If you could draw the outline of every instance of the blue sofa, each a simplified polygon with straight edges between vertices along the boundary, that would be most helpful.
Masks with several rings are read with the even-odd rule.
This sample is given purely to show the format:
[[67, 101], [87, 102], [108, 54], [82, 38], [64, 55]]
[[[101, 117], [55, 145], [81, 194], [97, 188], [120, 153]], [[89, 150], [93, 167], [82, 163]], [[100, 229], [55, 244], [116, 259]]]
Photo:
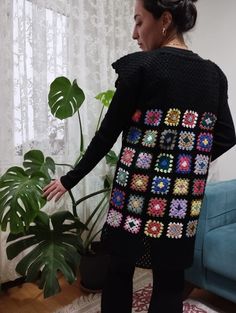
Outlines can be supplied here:
[[194, 262], [192, 267], [186, 270], [185, 275], [187, 281], [199, 287], [207, 290], [236, 303], [236, 179], [230, 181], [226, 181], [214, 183], [208, 183], [206, 189], [205, 195], [198, 225], [195, 247]]

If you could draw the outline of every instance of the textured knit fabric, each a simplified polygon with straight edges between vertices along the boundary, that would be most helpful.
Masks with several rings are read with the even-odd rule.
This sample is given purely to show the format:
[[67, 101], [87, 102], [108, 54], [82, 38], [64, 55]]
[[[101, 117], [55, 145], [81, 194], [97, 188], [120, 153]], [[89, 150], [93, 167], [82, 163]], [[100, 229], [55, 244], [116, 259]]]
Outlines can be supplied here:
[[191, 51], [169, 47], [165, 47], [151, 52], [139, 52], [125, 56], [112, 65], [118, 74], [117, 89], [110, 107], [99, 129], [88, 148], [84, 157], [73, 171], [62, 177], [61, 181], [65, 188], [70, 189], [90, 171], [110, 149], [121, 132], [123, 137], [120, 155], [115, 174], [107, 219], [103, 228], [102, 239], [112, 254], [126, 257], [142, 267], [177, 268], [185, 268], [191, 265], [193, 257], [194, 242], [210, 161], [215, 159], [232, 147], [236, 143], [234, 127], [227, 100], [227, 80], [220, 68], [211, 61], [203, 59]]

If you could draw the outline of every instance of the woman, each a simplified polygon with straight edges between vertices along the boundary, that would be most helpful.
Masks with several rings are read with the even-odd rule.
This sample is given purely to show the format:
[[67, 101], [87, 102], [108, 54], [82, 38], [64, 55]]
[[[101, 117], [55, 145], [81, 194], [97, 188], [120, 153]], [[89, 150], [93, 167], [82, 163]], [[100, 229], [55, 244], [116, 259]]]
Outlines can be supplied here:
[[135, 23], [133, 37], [143, 51], [128, 55], [115, 62], [113, 66], [118, 74], [116, 85], [117, 89], [109, 109], [98, 132], [92, 140], [83, 158], [74, 170], [45, 187], [44, 194], [49, 201], [53, 196], [57, 200], [68, 190], [77, 184], [101, 159], [110, 150], [120, 133], [123, 132], [121, 152], [114, 179], [109, 210], [102, 234], [102, 240], [107, 246], [112, 257], [107, 280], [102, 293], [102, 313], [131, 312], [132, 302], [132, 280], [135, 266], [151, 268], [153, 272], [153, 290], [148, 313], [180, 313], [183, 309], [182, 295], [184, 284], [184, 269], [192, 265], [196, 229], [207, 178], [209, 163], [231, 148], [236, 143], [234, 126], [227, 102], [227, 80], [220, 68], [211, 61], [203, 59], [188, 48], [184, 41], [183, 34], [194, 27], [197, 15], [196, 7], [193, 0], [136, 0], [134, 17]]

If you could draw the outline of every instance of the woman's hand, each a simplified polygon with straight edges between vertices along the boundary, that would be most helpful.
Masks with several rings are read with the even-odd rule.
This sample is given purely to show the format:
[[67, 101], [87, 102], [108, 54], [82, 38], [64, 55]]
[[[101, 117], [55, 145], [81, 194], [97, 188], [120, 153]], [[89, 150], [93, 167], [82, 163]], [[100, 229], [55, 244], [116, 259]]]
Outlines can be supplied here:
[[51, 181], [48, 185], [43, 188], [43, 197], [47, 197], [47, 199], [48, 201], [55, 197], [55, 201], [58, 201], [65, 192], [67, 191], [61, 183], [59, 179]]

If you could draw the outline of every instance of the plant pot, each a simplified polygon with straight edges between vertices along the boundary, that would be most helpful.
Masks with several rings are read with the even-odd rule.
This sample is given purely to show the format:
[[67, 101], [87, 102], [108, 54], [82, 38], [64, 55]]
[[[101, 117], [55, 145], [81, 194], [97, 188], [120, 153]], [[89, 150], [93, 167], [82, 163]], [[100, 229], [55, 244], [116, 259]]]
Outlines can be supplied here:
[[91, 253], [82, 256], [81, 259], [79, 268], [80, 276], [80, 285], [82, 290], [95, 293], [101, 291], [104, 285], [110, 260], [110, 257], [100, 242], [93, 242], [91, 246]]

